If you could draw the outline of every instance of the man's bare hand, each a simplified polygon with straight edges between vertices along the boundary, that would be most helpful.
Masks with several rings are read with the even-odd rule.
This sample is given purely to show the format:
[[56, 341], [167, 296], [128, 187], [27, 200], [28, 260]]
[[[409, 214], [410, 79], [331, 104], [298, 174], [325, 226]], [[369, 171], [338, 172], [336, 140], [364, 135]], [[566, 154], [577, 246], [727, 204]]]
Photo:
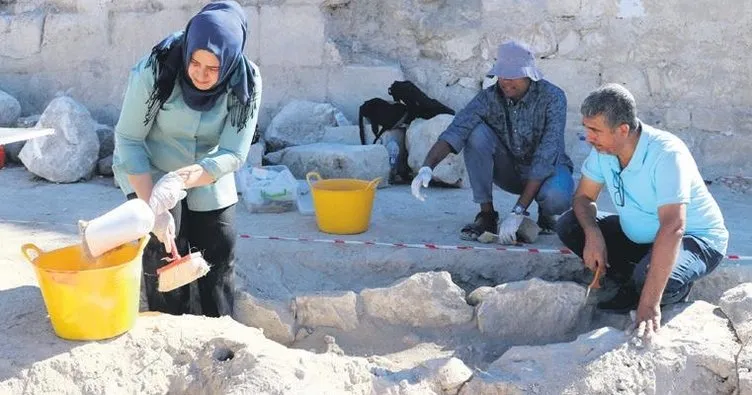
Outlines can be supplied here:
[[599, 266], [601, 268], [601, 273], [605, 273], [608, 266], [607, 259], [607, 249], [605, 241], [601, 233], [600, 232], [596, 232], [591, 235], [586, 236], [583, 252], [583, 259], [584, 263], [591, 271], [595, 272]]
[[646, 303], [641, 300], [635, 315], [632, 330], [632, 334], [637, 338], [641, 339], [645, 344], [650, 342], [658, 331], [659, 331], [661, 323], [661, 316], [660, 303]]

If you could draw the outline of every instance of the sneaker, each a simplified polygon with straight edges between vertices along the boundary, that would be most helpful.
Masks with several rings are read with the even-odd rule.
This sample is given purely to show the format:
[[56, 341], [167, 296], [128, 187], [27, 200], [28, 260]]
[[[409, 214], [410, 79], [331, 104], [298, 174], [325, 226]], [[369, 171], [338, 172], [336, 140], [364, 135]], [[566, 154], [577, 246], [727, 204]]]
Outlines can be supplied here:
[[616, 294], [613, 298], [597, 303], [597, 309], [608, 311], [615, 313], [626, 313], [637, 308], [638, 306], [640, 296], [632, 284], [626, 284], [621, 286]]

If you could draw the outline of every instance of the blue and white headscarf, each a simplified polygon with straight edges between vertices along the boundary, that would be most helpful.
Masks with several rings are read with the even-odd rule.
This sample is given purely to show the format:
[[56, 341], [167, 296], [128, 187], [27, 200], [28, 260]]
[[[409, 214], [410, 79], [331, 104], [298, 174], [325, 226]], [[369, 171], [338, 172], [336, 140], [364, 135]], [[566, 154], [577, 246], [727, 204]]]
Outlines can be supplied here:
[[[231, 92], [227, 102], [232, 124], [242, 131], [251, 109], [251, 98], [253, 91], [253, 68], [248, 62], [243, 52], [247, 38], [247, 21], [244, 11], [236, 1], [217, 1], [208, 4], [187, 23], [186, 30], [174, 33], [155, 46], [148, 61], [155, 75], [154, 89], [147, 103], [147, 112], [144, 123], [147, 124], [154, 118], [164, 102], [170, 97], [176, 82], [181, 85], [184, 101], [191, 108], [197, 111], [211, 110], [222, 95]], [[187, 73], [187, 67], [195, 50], [207, 50], [219, 58], [220, 66], [218, 82], [211, 89], [203, 91], [194, 87]]]

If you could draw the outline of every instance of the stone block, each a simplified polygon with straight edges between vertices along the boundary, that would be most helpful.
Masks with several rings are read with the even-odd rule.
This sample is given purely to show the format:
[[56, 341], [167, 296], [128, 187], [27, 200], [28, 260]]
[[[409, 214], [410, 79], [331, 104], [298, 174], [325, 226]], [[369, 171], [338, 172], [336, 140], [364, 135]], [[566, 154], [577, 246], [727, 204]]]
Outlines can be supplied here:
[[548, 0], [547, 9], [550, 14], [556, 17], [575, 17], [580, 13], [581, 0]]
[[67, 13], [68, 14], [50, 14], [46, 19], [42, 43], [42, 59], [45, 64], [45, 68], [49, 70], [68, 70], [72, 65], [91, 64], [94, 58], [104, 58], [103, 49], [108, 47], [108, 29], [106, 25], [107, 19], [96, 15]]
[[579, 113], [579, 109], [586, 96], [600, 84], [598, 65], [592, 62], [556, 58], [552, 59], [542, 59], [537, 62], [544, 75], [544, 78], [563, 89], [567, 97], [567, 104], [569, 109], [573, 112]]
[[[256, 63], [259, 63], [261, 42], [260, 33], [260, 12], [258, 7], [250, 7], [248, 6], [243, 8], [247, 16], [248, 27], [246, 47], [244, 53], [250, 60]], [[263, 72], [267, 70], [262, 70], [262, 79], [264, 76]]]
[[113, 165], [113, 156], [111, 155], [97, 161], [97, 174], [104, 176], [113, 176], [112, 163]]
[[691, 114], [689, 110], [685, 108], [672, 107], [666, 110], [664, 124], [666, 129], [671, 131], [688, 128], [691, 124]]
[[[344, 126], [324, 127], [324, 133], [321, 139], [322, 142], [327, 142], [352, 145], [360, 145], [361, 143], [359, 135], [359, 126], [355, 125], [348, 125]], [[366, 129], [370, 130], [366, 124]]]
[[569, 282], [559, 282], [553, 283], [534, 278], [534, 279], [503, 284], [495, 287], [495, 294], [486, 295], [476, 309], [476, 317], [479, 330], [483, 333], [517, 342], [537, 343], [564, 340], [577, 326], [583, 307], [584, 290], [582, 286]]
[[260, 16], [260, 61], [263, 66], [318, 66], [322, 64], [325, 39], [325, 20], [321, 11], [317, 6], [262, 6]]
[[542, 22], [530, 26], [530, 27], [521, 33], [524, 42], [528, 44], [537, 58], [548, 57], [556, 53], [557, 47], [556, 33], [553, 25], [548, 22]]
[[259, 299], [245, 292], [237, 292], [235, 300], [234, 315], [234, 319], [245, 325], [262, 329], [265, 337], [285, 345], [290, 345], [295, 339], [294, 332], [295, 320], [288, 304], [283, 303], [279, 301], [274, 301]]
[[294, 100], [280, 110], [264, 133], [264, 137], [271, 151], [276, 151], [288, 147], [322, 142], [326, 142], [326, 128], [340, 125], [340, 121], [347, 122], [341, 112], [329, 103], [322, 103], [298, 100]]
[[20, 59], [27, 58], [39, 53], [41, 50], [42, 35], [45, 21], [45, 13], [40, 10], [36, 10], [15, 15], [4, 15], [0, 14], [0, 53], [4, 57], [15, 59]]
[[642, 0], [619, 0], [619, 8], [617, 16], [619, 18], [640, 18], [644, 17], [646, 13]]
[[[697, 394], [735, 393], [737, 366], [735, 359], [740, 347], [728, 325], [728, 320], [717, 312], [717, 307], [701, 301], [663, 309], [663, 327], [647, 348], [641, 341], [629, 338], [620, 328], [603, 328], [581, 335], [574, 342], [532, 346], [512, 347], [462, 388], [460, 395], [491, 394], [614, 394], [618, 393]], [[515, 306], [506, 311], [526, 310], [521, 306]], [[535, 330], [538, 322], [527, 327]], [[514, 322], [514, 318], [507, 317], [506, 322]]]
[[114, 128], [108, 125], [98, 124], [96, 130], [100, 145], [98, 157], [100, 159], [113, 155], [114, 147]]
[[465, 295], [463, 290], [453, 283], [448, 272], [431, 272], [429, 273], [419, 273], [398, 282], [387, 288], [366, 289], [361, 292], [364, 308], [367, 314], [396, 325], [407, 325], [415, 327], [442, 327], [463, 324], [471, 320], [473, 315], [472, 308], [465, 301]]
[[388, 89], [394, 81], [404, 80], [403, 72], [398, 65], [378, 66], [353, 65], [330, 71], [328, 81], [328, 99], [345, 113], [349, 120], [356, 120], [358, 116], [358, 109], [365, 101], [375, 97], [379, 97], [388, 100], [393, 100], [388, 93]]
[[737, 366], [739, 378], [739, 395], [752, 395], [752, 343], [748, 343], [744, 345], [737, 358]]
[[[307, 67], [261, 67], [261, 74], [264, 86], [261, 101], [262, 110], [268, 112], [269, 120], [282, 107], [294, 100], [302, 100], [318, 102], [326, 101], [327, 79], [327, 71], [323, 69]], [[261, 127], [265, 128], [268, 124], [268, 120], [261, 123]]]
[[0, 90], [0, 127], [7, 126], [9, 127], [14, 125], [17, 121], [21, 113], [21, 105], [17, 99], [4, 91]]
[[725, 292], [720, 299], [719, 306], [732, 323], [737, 335], [743, 343], [748, 343], [752, 342], [752, 281], [735, 287]]
[[110, 47], [109, 55], [113, 69], [121, 70], [123, 78], [127, 78], [127, 72], [137, 61], [148, 54], [154, 46], [168, 35], [176, 31], [184, 29], [187, 22], [194, 14], [194, 10], [168, 10], [155, 12], [124, 12], [112, 14]]
[[697, 108], [692, 110], [691, 117], [692, 126], [698, 129], [717, 132], [726, 132], [734, 130], [734, 123], [735, 117], [732, 111], [726, 109], [704, 108]]
[[650, 100], [651, 93], [648, 84], [647, 76], [643, 67], [635, 66], [629, 66], [621, 64], [604, 66], [602, 77], [602, 83], [617, 83], [622, 85], [628, 89], [636, 99], [637, 103], [644, 103]]
[[[440, 114], [428, 120], [421, 119], [417, 119], [411, 122], [406, 134], [406, 143], [408, 155], [408, 164], [415, 175], [422, 166], [424, 160], [431, 148], [436, 142], [441, 134], [446, 130], [453, 120], [454, 116], [446, 114]], [[454, 154], [450, 153], [433, 171], [433, 180], [447, 184], [460, 187], [467, 187], [470, 185], [465, 165], [463, 151], [458, 154]]]
[[446, 54], [450, 59], [461, 62], [469, 59], [474, 56], [474, 51], [479, 45], [483, 37], [481, 32], [477, 31], [472, 31], [468, 33], [448, 40], [444, 43]]
[[273, 164], [281, 164], [287, 166], [294, 176], [298, 179], [305, 179], [306, 174], [311, 171], [317, 171], [324, 179], [333, 178], [352, 178], [371, 181], [381, 176], [381, 186], [388, 185], [388, 179], [390, 170], [388, 153], [385, 147], [379, 144], [371, 145], [352, 145], [328, 143], [316, 143], [305, 145], [296, 146], [266, 155], [266, 160]]
[[557, 51], [559, 55], [565, 56], [575, 51], [580, 45], [581, 40], [580, 36], [578, 32], [573, 30], [568, 30], [564, 35], [558, 42]]
[[[112, 11], [121, 12], [158, 12], [168, 10], [175, 10], [188, 11], [192, 14], [198, 13], [202, 6], [212, 1], [210, 0], [130, 0], [126, 1], [116, 0], [103, 0], [112, 2], [109, 7]], [[99, 0], [79, 0], [79, 2], [91, 2]], [[244, 1], [240, 1], [240, 5], [246, 5]], [[186, 24], [188, 19], [181, 21]]]
[[295, 304], [296, 318], [298, 325], [314, 328], [321, 327], [331, 327], [347, 331], [351, 331], [357, 328], [358, 324], [357, 305], [357, 296], [352, 290], [335, 295], [321, 295], [301, 296], [295, 297]]
[[711, 134], [707, 133], [700, 140], [694, 151], [699, 153], [695, 157], [704, 178], [712, 180], [720, 176], [728, 175], [747, 174], [752, 174], [752, 163], [749, 159], [752, 148], [752, 140], [747, 136], [741, 134], [728, 136], [721, 134]]

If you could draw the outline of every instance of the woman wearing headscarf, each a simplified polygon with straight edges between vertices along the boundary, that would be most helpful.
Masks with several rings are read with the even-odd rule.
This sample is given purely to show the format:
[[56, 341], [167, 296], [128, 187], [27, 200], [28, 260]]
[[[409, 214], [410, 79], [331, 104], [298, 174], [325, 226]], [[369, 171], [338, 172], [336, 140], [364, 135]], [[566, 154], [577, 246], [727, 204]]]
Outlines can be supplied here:
[[[243, 55], [247, 34], [247, 23], [244, 11], [235, 1], [217, 1], [207, 5], [189, 21], [184, 31], [174, 33], [155, 46], [131, 71], [119, 121], [115, 131], [115, 152], [113, 167], [117, 183], [129, 199], [138, 198], [148, 201], [156, 216], [152, 237], [143, 255], [144, 283], [149, 309], [172, 314], [203, 314], [207, 316], [233, 315], [235, 240], [234, 218], [237, 195], [233, 173], [245, 162], [255, 131], [262, 87], [258, 68]], [[199, 250], [211, 267], [209, 273], [197, 281], [200, 306], [191, 305], [190, 284], [164, 294], [158, 291], [156, 269], [165, 265], [174, 239], [181, 256], [192, 250]]]

